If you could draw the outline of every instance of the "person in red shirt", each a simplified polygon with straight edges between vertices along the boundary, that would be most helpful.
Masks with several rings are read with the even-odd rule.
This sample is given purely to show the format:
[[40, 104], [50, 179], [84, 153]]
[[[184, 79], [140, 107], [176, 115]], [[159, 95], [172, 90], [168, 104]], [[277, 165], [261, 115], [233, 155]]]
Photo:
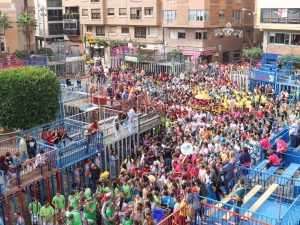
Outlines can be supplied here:
[[266, 136], [268, 135], [264, 135], [262, 140], [261, 140], [260, 144], [263, 149], [262, 149], [266, 157], [267, 153], [267, 149], [268, 150], [272, 148], [272, 145], [269, 138]]
[[96, 134], [100, 129], [96, 121], [94, 121], [90, 126], [92, 135]]
[[55, 137], [53, 135], [53, 130], [51, 129], [49, 129], [46, 136], [46, 140], [48, 145], [50, 146], [54, 146]]
[[281, 136], [279, 136], [276, 143], [276, 148], [278, 152], [284, 152], [282, 153], [286, 152], [287, 147], [287, 143], [283, 140]]
[[280, 160], [278, 156], [271, 150], [268, 150], [267, 154], [268, 153], [267, 168], [270, 168], [272, 166], [280, 166]]

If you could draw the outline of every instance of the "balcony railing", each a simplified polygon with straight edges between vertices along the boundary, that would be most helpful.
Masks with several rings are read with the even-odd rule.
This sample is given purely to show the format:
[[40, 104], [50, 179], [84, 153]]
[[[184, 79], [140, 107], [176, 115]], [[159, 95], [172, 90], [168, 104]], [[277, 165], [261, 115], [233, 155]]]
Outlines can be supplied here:
[[62, 7], [62, 1], [60, 0], [47, 0], [47, 7]]
[[79, 18], [79, 13], [67, 13], [63, 15], [63, 19], [74, 19], [78, 20]]
[[141, 16], [139, 15], [131, 14], [130, 17], [130, 19], [134, 19], [137, 20], [141, 19]]
[[80, 35], [80, 30], [78, 29], [64, 29], [63, 32], [64, 35], [72, 36], [76, 36]]
[[55, 30], [49, 29], [49, 35], [62, 35], [63, 33], [63, 29]]
[[63, 20], [63, 16], [48, 16], [48, 21], [59, 21]]

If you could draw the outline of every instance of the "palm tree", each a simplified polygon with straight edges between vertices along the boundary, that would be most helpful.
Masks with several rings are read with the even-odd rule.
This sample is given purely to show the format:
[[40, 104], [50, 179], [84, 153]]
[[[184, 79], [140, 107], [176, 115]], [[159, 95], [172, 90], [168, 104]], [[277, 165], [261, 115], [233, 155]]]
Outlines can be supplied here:
[[28, 46], [28, 50], [30, 50], [31, 42], [30, 37], [32, 32], [35, 28], [37, 26], [37, 22], [32, 13], [24, 12], [22, 12], [19, 16], [17, 20], [18, 26], [22, 27], [25, 34]]
[[5, 30], [12, 27], [11, 24], [11, 22], [8, 16], [6, 15], [8, 14], [6, 14], [1, 11], [0, 12], [0, 40], [2, 35], [3, 37], [5, 34]]
[[[3, 28], [5, 32], [5, 29], [12, 28], [10, 19], [9, 18], [7, 15], [8, 14], [6, 14], [1, 11], [0, 12], [0, 28]], [[0, 34], [2, 33], [1, 31]]]

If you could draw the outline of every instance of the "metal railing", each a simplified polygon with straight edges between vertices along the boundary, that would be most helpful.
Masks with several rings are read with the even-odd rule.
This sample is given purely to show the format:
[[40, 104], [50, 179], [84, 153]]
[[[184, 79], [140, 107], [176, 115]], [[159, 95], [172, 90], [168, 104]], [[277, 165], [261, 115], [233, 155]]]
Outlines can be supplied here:
[[49, 172], [52, 173], [54, 168], [56, 167], [57, 161], [57, 150], [49, 146], [45, 146], [45, 148], [48, 148], [48, 152], [43, 153], [38, 155], [34, 158], [29, 160], [23, 161], [16, 163], [10, 167], [5, 175], [5, 180], [4, 178], [5, 186], [5, 193], [9, 192], [14, 190], [13, 189], [22, 185], [30, 184], [37, 180], [41, 179], [43, 175]]
[[[210, 202], [210, 204], [204, 201], [201, 201], [201, 210], [205, 217], [201, 220], [200, 224], [238, 224], [233, 221], [227, 221], [222, 218], [229, 213], [231, 220], [237, 220], [243, 221], [241, 220], [247, 221], [247, 225], [266, 225], [277, 224], [277, 219], [257, 213], [253, 212], [253, 216], [251, 217], [240, 214], [235, 212], [231, 210], [235, 206], [227, 204], [223, 204], [219, 205], [219, 202], [211, 199], [205, 199]], [[187, 205], [185, 205], [168, 216], [158, 223], [158, 225], [171, 225], [169, 224], [185, 225], [189, 224], [187, 217]], [[240, 210], [240, 212], [244, 212], [246, 210], [236, 207], [235, 208]]]
[[300, 194], [296, 199], [290, 206], [282, 216], [280, 225], [291, 225], [299, 223], [300, 219], [299, 211], [300, 205]]
[[240, 167], [239, 170], [239, 174], [244, 175], [245, 175], [247, 179], [248, 187], [250, 189], [254, 188], [254, 186], [258, 184], [262, 186], [261, 192], [263, 192], [267, 190], [273, 183], [275, 183], [279, 185], [277, 189], [273, 192], [272, 196], [279, 199], [281, 198], [288, 202], [293, 202], [295, 198], [296, 197], [300, 195], [300, 188], [295, 187], [295, 182], [297, 182], [297, 180], [291, 177], [282, 176], [277, 174], [266, 172], [268, 171], [262, 171], [258, 170], [255, 168], [250, 168]]

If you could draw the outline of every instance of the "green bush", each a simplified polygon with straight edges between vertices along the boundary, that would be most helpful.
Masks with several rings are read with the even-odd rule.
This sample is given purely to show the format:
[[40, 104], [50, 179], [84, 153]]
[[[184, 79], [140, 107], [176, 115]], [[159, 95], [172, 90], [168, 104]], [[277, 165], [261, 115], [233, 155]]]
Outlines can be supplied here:
[[19, 58], [25, 58], [30, 56], [30, 53], [28, 51], [24, 50], [17, 50], [13, 53]]
[[54, 54], [53, 50], [50, 48], [44, 48], [42, 47], [38, 49], [37, 52], [38, 55], [42, 55], [53, 56]]
[[24, 67], [24, 68], [0, 70], [0, 127], [9, 128], [27, 129], [51, 121], [58, 115], [59, 109], [59, 102], [60, 82], [56, 74], [46, 68], [30, 67]]

